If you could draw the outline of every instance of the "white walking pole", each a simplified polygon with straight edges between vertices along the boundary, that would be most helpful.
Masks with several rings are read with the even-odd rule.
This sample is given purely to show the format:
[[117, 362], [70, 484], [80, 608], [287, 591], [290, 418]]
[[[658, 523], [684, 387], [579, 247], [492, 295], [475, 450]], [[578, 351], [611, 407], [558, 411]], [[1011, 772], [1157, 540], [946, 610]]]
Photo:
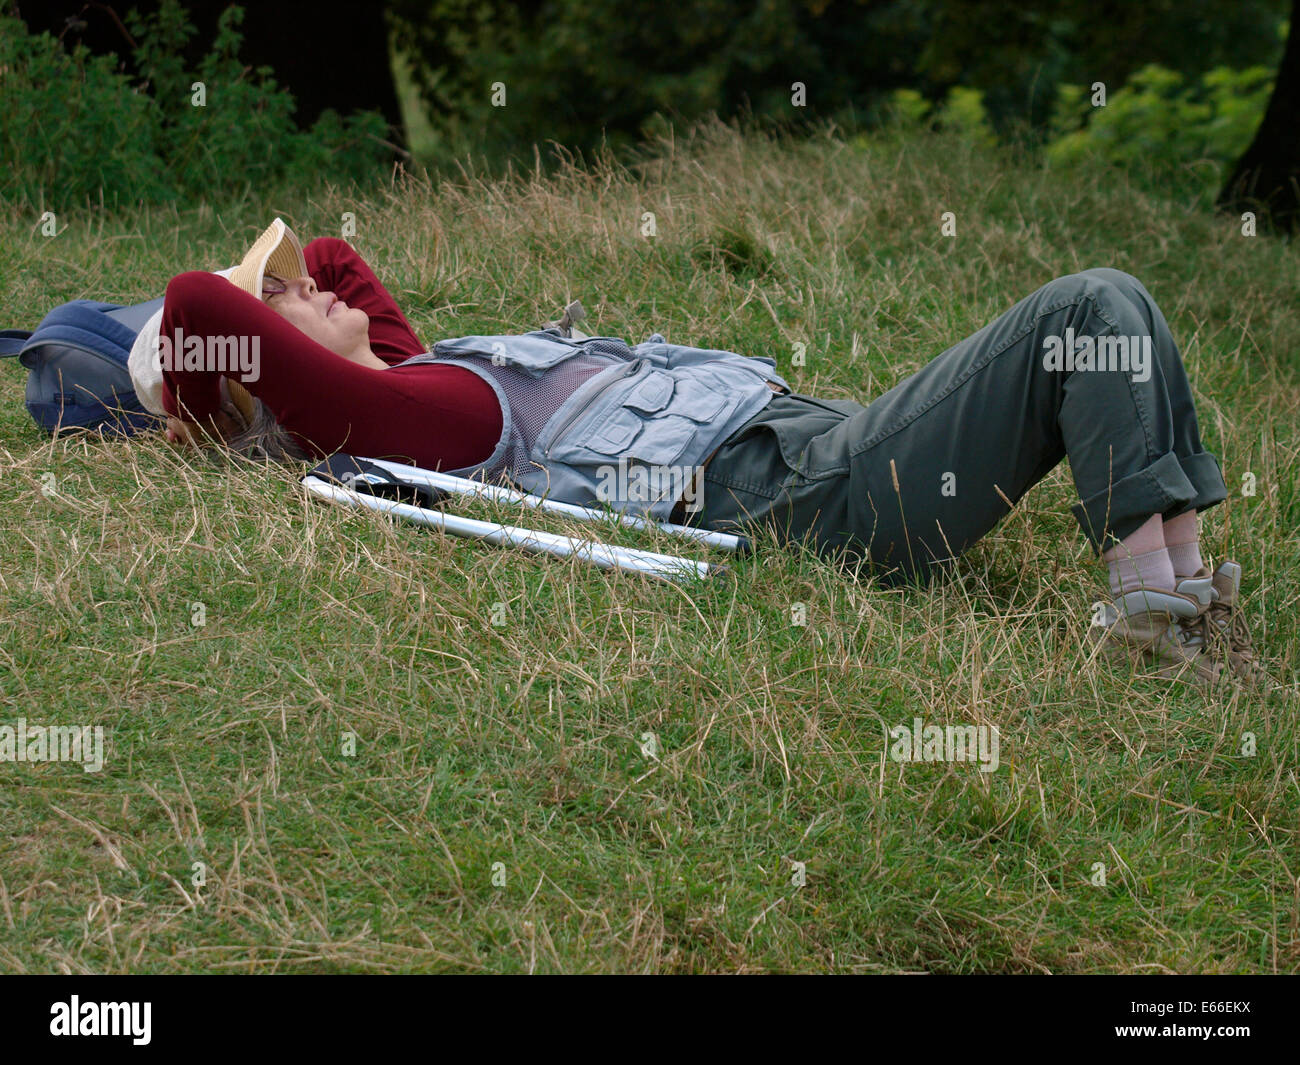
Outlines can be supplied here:
[[478, 538], [497, 545], [512, 546], [531, 552], [565, 557], [573, 555], [603, 568], [630, 571], [667, 580], [683, 581], [705, 578], [727, 571], [724, 566], [685, 558], [567, 537], [448, 514], [436, 508], [427, 509], [369, 494], [356, 492], [309, 475], [301, 482], [317, 496], [398, 516], [416, 523], [437, 527], [453, 535]]
[[463, 495], [472, 495], [500, 502], [520, 504], [561, 514], [578, 520], [604, 522], [636, 529], [657, 528], [676, 536], [742, 555], [752, 551], [752, 544], [748, 537], [653, 520], [618, 512], [609, 512], [541, 497], [502, 486], [498, 486], [408, 465], [358, 456], [358, 460], [379, 466], [400, 480]]

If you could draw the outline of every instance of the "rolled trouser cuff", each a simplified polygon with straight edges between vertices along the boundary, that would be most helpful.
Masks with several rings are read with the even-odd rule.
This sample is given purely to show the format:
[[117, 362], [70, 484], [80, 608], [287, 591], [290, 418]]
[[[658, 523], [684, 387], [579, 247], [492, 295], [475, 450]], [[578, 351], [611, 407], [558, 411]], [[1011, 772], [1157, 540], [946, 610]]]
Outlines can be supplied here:
[[1227, 488], [1217, 459], [1206, 451], [1179, 458], [1181, 468], [1195, 490], [1195, 497], [1190, 501], [1162, 514], [1166, 521], [1188, 510], [1200, 511], [1226, 500]]
[[1098, 553], [1134, 532], [1154, 514], [1172, 514], [1188, 509], [1198, 498], [1197, 487], [1184, 469], [1185, 461], [1169, 452], [1137, 471], [1124, 477], [1105, 489], [1073, 505], [1071, 509], [1082, 530]]

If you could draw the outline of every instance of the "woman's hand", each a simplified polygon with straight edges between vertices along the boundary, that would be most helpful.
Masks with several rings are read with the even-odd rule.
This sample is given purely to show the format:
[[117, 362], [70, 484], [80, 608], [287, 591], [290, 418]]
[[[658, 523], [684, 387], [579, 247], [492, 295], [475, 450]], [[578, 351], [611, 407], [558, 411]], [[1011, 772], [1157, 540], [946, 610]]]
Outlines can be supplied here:
[[220, 407], [210, 420], [210, 427], [202, 427], [197, 423], [173, 417], [168, 417], [165, 430], [167, 440], [178, 446], [199, 446], [204, 443], [225, 444], [249, 428], [256, 415], [255, 399], [240, 383], [223, 377], [220, 383], [221, 398]]
[[197, 423], [172, 417], [167, 418], [165, 434], [168, 441], [180, 447], [191, 446], [201, 446], [206, 443], [224, 444], [246, 428], [224, 411], [219, 411], [211, 418], [211, 427], [206, 429]]
[[167, 441], [178, 446], [193, 445], [197, 446], [198, 442], [197, 436], [198, 428], [194, 423], [184, 421], [177, 418], [167, 417], [165, 434]]

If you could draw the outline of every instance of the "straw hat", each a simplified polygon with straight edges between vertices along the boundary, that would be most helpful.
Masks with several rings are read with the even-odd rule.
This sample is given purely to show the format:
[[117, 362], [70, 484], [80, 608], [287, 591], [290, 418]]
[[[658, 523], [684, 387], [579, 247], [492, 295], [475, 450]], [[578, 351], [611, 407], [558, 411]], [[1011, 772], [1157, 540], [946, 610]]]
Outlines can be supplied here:
[[252, 245], [239, 265], [228, 274], [228, 281], [261, 300], [264, 275], [268, 272], [286, 280], [310, 276], [303, 251], [297, 236], [278, 216]]
[[[239, 265], [215, 272], [261, 300], [263, 278], [268, 271], [286, 280], [309, 276], [302, 246], [293, 231], [278, 216], [252, 245]], [[167, 416], [162, 397], [163, 376], [156, 357], [163, 310], [161, 306], [148, 320], [135, 339], [128, 361], [128, 368], [136, 394], [145, 408], [161, 416]], [[253, 399], [243, 387], [237, 387], [234, 394], [235, 404], [248, 421], [254, 420]]]

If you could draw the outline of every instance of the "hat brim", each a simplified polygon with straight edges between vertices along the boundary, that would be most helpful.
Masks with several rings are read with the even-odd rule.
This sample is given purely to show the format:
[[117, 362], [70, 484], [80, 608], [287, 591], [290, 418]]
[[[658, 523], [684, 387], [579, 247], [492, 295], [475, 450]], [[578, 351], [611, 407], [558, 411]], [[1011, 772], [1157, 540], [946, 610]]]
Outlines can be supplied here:
[[278, 216], [252, 245], [241, 262], [228, 276], [230, 282], [260, 300], [263, 292], [263, 278], [268, 272], [287, 280], [309, 276], [303, 249], [296, 235]]

